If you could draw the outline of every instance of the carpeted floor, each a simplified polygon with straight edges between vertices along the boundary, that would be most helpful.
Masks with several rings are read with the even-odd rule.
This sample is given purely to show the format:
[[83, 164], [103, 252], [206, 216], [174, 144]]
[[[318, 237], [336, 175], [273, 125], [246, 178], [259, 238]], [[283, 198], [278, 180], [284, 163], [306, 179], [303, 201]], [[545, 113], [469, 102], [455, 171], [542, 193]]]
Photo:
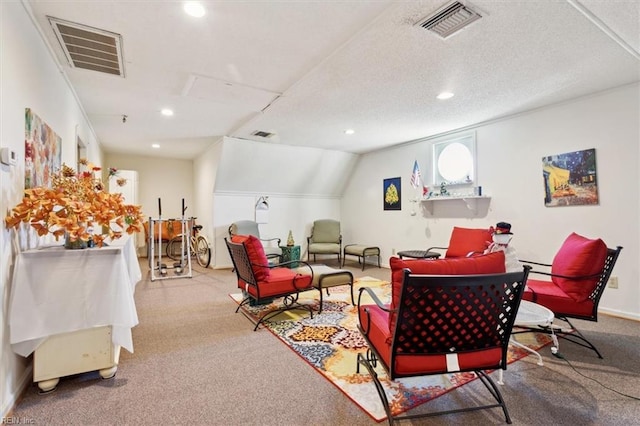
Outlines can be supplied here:
[[[270, 331], [319, 373], [325, 377], [376, 421], [386, 420], [386, 414], [378, 396], [371, 393], [373, 381], [363, 366], [359, 375], [355, 369], [358, 353], [364, 353], [368, 346], [358, 329], [357, 308], [352, 305], [348, 286], [332, 287], [330, 294], [325, 296], [322, 313], [318, 314], [319, 299], [317, 292], [305, 292], [298, 297], [299, 304], [312, 306], [315, 312], [312, 318], [306, 310], [290, 310], [280, 313], [264, 323], [264, 327]], [[476, 378], [474, 373], [458, 373], [399, 379], [390, 382], [382, 366], [377, 369], [389, 401], [393, 401], [392, 410], [395, 416], [468, 383]], [[359, 287], [370, 287], [381, 301], [388, 301], [391, 296], [389, 282], [369, 277], [362, 277], [354, 281], [354, 292], [357, 300]], [[241, 305], [240, 310], [255, 323], [264, 315], [276, 311], [282, 306], [279, 298], [272, 303], [257, 306]], [[548, 335], [537, 333], [526, 333], [512, 336], [536, 351], [552, 341]], [[508, 362], [512, 363], [528, 355], [523, 349], [510, 344]], [[243, 298], [242, 293], [235, 293], [230, 296], [239, 304]], [[365, 304], [374, 302], [364, 293]]]
[[[160, 424], [270, 425], [371, 425], [376, 423], [323, 377], [315, 372], [267, 330], [254, 331], [251, 322], [241, 313], [234, 313], [237, 304], [227, 295], [236, 291], [235, 276], [230, 270], [203, 270], [196, 266], [193, 278], [151, 282], [147, 277], [148, 268], [145, 258], [140, 258], [144, 277], [136, 289], [136, 302], [140, 324], [133, 329], [134, 353], [122, 352], [118, 373], [112, 380], [101, 380], [96, 372], [63, 378], [54, 393], [40, 396], [34, 384], [27, 389], [12, 414], [16, 418], [39, 424], [71, 425]], [[537, 366], [535, 357], [529, 356], [509, 367], [502, 390], [515, 425], [599, 425], [608, 424], [631, 425], [640, 423], [640, 402], [620, 395], [604, 387], [638, 396], [640, 387], [640, 323], [602, 315], [598, 323], [576, 321], [581, 330], [598, 346], [604, 356], [602, 360], [586, 349], [561, 341], [561, 352], [577, 371], [562, 360], [552, 357], [547, 347], [542, 350], [545, 366]], [[443, 416], [407, 424], [501, 424], [505, 421], [497, 410], [485, 410], [480, 412]], [[475, 381], [416, 408], [416, 412], [452, 406], [465, 398], [479, 399], [485, 392], [478, 392], [482, 384]], [[390, 270], [368, 267], [363, 273], [355, 263], [347, 266], [357, 277], [368, 276], [388, 281]]]

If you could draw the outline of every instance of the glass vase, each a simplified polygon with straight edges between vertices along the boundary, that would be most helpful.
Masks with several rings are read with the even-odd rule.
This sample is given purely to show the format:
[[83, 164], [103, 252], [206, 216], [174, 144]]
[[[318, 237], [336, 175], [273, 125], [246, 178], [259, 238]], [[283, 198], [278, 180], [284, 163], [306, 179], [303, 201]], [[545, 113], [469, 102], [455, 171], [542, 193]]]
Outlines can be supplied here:
[[86, 249], [87, 247], [87, 241], [78, 238], [77, 240], [73, 241], [71, 239], [69, 234], [65, 232], [65, 240], [64, 247], [67, 249]]

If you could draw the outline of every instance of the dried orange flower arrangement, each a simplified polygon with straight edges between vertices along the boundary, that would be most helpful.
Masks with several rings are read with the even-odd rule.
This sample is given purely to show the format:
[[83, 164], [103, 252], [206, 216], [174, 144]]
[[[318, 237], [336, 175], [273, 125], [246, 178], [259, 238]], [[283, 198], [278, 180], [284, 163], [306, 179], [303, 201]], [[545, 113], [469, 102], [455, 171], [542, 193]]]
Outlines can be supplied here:
[[[117, 239], [122, 236], [122, 229], [129, 234], [142, 231], [144, 217], [139, 205], [126, 205], [121, 194], [105, 192], [103, 181], [93, 175], [102, 169], [82, 158], [79, 163], [86, 167], [87, 171], [78, 173], [66, 164], [52, 176], [52, 188], [37, 187], [25, 190], [24, 198], [5, 219], [6, 228], [17, 228], [21, 222], [30, 223], [40, 237], [51, 233], [57, 241], [62, 235], [68, 237], [71, 242], [80, 240], [85, 241], [92, 239], [96, 246], [102, 247], [105, 238]], [[113, 223], [117, 225], [116, 229], [111, 228]], [[91, 227], [97, 232], [91, 234]]]

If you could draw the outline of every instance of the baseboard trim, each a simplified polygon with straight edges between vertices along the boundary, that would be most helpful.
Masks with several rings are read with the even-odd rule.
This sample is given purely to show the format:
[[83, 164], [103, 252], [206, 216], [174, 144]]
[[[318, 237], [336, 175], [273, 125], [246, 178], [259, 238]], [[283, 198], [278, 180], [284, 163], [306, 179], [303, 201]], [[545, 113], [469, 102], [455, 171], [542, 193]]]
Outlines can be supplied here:
[[598, 313], [614, 317], [630, 320], [636, 321], [640, 321], [640, 314], [638, 314], [622, 311], [609, 309], [605, 308], [598, 309]]
[[14, 409], [16, 404], [27, 388], [31, 384], [33, 375], [33, 362], [23, 373], [18, 382], [18, 387], [16, 392], [10, 395], [8, 400], [3, 402], [0, 419], [4, 419], [9, 418]]

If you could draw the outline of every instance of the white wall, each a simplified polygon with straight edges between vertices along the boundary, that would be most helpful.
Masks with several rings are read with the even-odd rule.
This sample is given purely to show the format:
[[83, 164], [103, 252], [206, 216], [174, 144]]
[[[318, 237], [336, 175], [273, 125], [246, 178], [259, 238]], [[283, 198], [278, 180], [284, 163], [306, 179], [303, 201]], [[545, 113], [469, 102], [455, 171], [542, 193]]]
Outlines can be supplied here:
[[[203, 225], [202, 234], [209, 240], [210, 244], [214, 244], [214, 223], [213, 204], [214, 190], [218, 166], [221, 160], [223, 143], [221, 139], [212, 144], [208, 150], [194, 160], [194, 179], [193, 184], [195, 199], [195, 209], [199, 223]], [[215, 259], [217, 250], [213, 249], [211, 265], [216, 266]]]
[[[87, 153], [88, 159], [96, 164], [101, 164], [101, 151], [94, 134], [74, 95], [42, 40], [28, 13], [20, 2], [1, 1], [0, 6], [0, 146], [12, 148], [18, 154], [18, 164], [12, 167], [0, 165], [0, 211], [5, 214], [22, 199], [24, 187], [24, 154], [25, 108], [30, 108], [62, 138], [62, 162], [76, 166], [76, 135], [88, 145]], [[31, 381], [31, 361], [13, 354], [9, 342], [8, 316], [13, 266], [17, 251], [13, 243], [17, 239], [15, 231], [7, 231], [2, 225], [0, 232], [0, 293], [2, 302], [0, 306], [0, 416], [4, 416], [14, 403], [22, 388]], [[36, 239], [19, 237], [25, 250]]]
[[177, 218], [181, 216], [182, 199], [184, 198], [187, 208], [186, 215], [191, 215], [194, 210], [195, 201], [193, 187], [193, 161], [187, 160], [150, 157], [114, 153], [105, 155], [105, 168], [112, 167], [119, 169], [134, 170], [138, 172], [138, 185], [139, 203], [142, 207], [145, 216], [157, 218], [159, 214], [158, 199], [161, 198], [162, 218]]
[[[195, 214], [195, 203], [193, 179], [193, 162], [188, 160], [160, 158], [140, 156], [117, 154], [105, 154], [105, 169], [109, 167], [125, 170], [133, 170], [138, 172], [138, 199], [137, 204], [141, 205], [146, 218], [150, 217], [158, 218], [159, 212], [158, 199], [161, 199], [162, 218], [179, 218], [181, 214], [182, 202], [183, 197], [187, 209], [185, 215], [190, 216]], [[139, 254], [145, 253], [144, 233], [139, 233], [136, 238]]]
[[238, 220], [255, 220], [255, 204], [259, 196], [269, 196], [269, 223], [259, 225], [262, 238], [279, 238], [285, 243], [289, 230], [293, 233], [294, 239], [301, 247], [303, 257], [306, 250], [306, 240], [314, 220], [328, 218], [340, 220], [340, 199], [346, 183], [358, 160], [358, 155], [343, 152], [256, 142], [225, 137], [222, 142], [213, 147], [197, 160], [195, 174], [202, 177], [210, 177], [213, 169], [215, 176], [212, 198], [206, 193], [211, 183], [207, 183], [205, 191], [199, 190], [198, 195], [204, 202], [197, 201], [201, 209], [206, 209], [203, 203], [210, 202], [213, 237], [207, 235], [213, 247], [212, 266], [218, 268], [231, 267], [231, 262], [224, 241], [231, 223]]
[[283, 145], [224, 137], [222, 156], [218, 168], [214, 192], [236, 191], [243, 192], [270, 192], [280, 194], [301, 194], [340, 197], [347, 181], [358, 159], [357, 155], [338, 151]]
[[307, 196], [295, 196], [271, 195], [267, 193], [258, 194], [236, 193], [227, 193], [223, 195], [216, 194], [214, 198], [213, 211], [215, 227], [215, 267], [220, 268], [231, 267], [232, 263], [223, 239], [228, 236], [228, 228], [231, 223], [240, 220], [255, 220], [255, 203], [260, 195], [269, 195], [269, 223], [259, 225], [261, 238], [281, 238], [281, 245], [285, 245], [289, 230], [291, 230], [296, 245], [301, 245], [301, 257], [306, 259], [306, 239], [310, 234], [311, 226], [314, 220], [321, 219], [331, 219], [340, 220], [340, 197], [322, 198]]
[[[447, 244], [453, 226], [488, 227], [502, 220], [512, 223], [514, 235], [513, 244], [520, 258], [550, 262], [566, 236], [573, 231], [591, 238], [601, 237], [611, 248], [620, 245], [624, 247], [612, 274], [619, 277], [619, 289], [607, 289], [600, 303], [601, 310], [640, 319], [640, 288], [638, 277], [640, 234], [639, 225], [640, 87], [636, 84], [477, 127], [478, 183], [491, 198], [490, 202], [478, 204], [478, 211], [469, 210], [463, 201], [421, 202], [417, 215], [411, 217], [410, 188], [409, 181], [414, 160], [418, 160], [423, 176], [430, 176], [431, 139], [363, 156], [345, 191], [341, 207], [343, 233], [347, 241], [380, 245], [384, 264], [394, 250], [415, 249]], [[545, 208], [541, 162], [543, 156], [580, 150], [596, 148], [599, 205]], [[396, 176], [402, 176], [403, 201], [401, 211], [382, 211], [382, 179]]]

